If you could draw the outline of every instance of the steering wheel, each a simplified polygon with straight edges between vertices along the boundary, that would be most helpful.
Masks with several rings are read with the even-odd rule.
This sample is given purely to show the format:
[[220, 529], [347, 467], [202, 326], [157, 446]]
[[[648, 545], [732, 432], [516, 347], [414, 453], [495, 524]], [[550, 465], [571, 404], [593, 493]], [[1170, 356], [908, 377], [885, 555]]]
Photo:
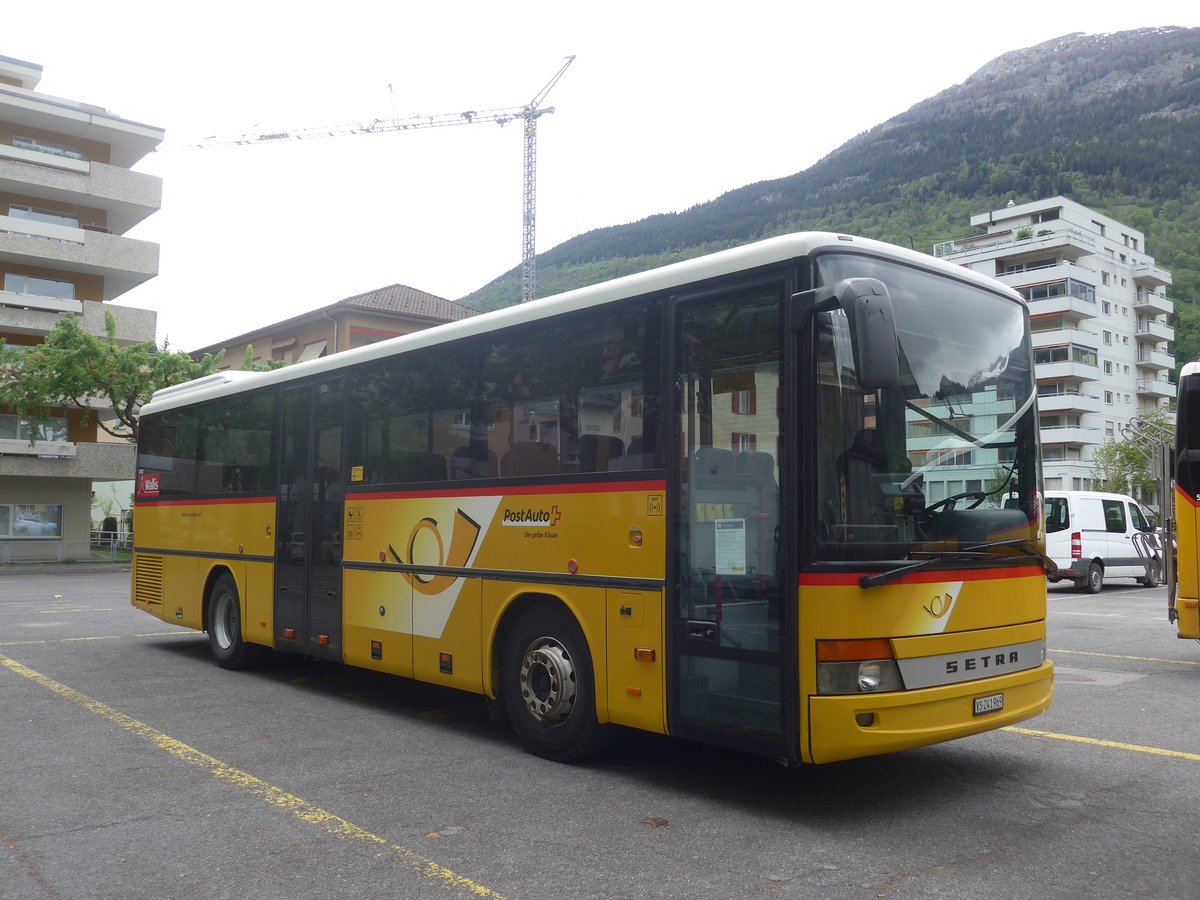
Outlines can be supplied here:
[[966, 508], [971, 509], [977, 508], [990, 493], [986, 491], [977, 490], [973, 491], [965, 491], [951, 496], [925, 507], [922, 513], [929, 514], [937, 512], [944, 506], [948, 512], [956, 507], [958, 501], [967, 498], [976, 498], [974, 503]]

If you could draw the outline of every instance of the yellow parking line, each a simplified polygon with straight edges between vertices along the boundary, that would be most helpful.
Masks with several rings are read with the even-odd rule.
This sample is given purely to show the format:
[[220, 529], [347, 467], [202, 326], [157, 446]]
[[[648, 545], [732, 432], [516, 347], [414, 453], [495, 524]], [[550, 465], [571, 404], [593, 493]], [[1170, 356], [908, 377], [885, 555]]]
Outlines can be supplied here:
[[1099, 653], [1095, 652], [1057, 649], [1047, 649], [1049, 653], [1094, 656], [1096, 657], [1136, 661], [1155, 662], [1191, 666], [1200, 666], [1200, 661], [1180, 660], [1146, 657]]
[[[88, 636], [50, 639], [23, 641], [0, 642], [0, 647], [15, 646], [40, 645], [73, 642], [107, 640], [116, 640], [129, 636], [115, 635], [107, 635], [105, 636]], [[144, 637], [177, 636], [187, 635], [196, 636], [198, 632], [192, 631], [175, 631], [171, 632], [135, 634], [131, 637]]]
[[299, 820], [320, 827], [328, 834], [340, 839], [350, 839], [378, 845], [399, 859], [413, 872], [438, 883], [445, 889], [463, 892], [472, 896], [505, 900], [501, 895], [401, 846], [394, 844], [245, 772], [233, 768], [216, 759], [69, 687], [40, 674], [7, 657], [0, 655], [0, 665], [50, 690], [153, 744], [161, 750], [253, 795], [273, 806], [286, 810]]
[[1196, 761], [1200, 761], [1200, 754], [1189, 753], [1152, 747], [1098, 739], [1023, 728], [1008, 725], [1000, 730], [1029, 736], [1068, 741], [1105, 747]]

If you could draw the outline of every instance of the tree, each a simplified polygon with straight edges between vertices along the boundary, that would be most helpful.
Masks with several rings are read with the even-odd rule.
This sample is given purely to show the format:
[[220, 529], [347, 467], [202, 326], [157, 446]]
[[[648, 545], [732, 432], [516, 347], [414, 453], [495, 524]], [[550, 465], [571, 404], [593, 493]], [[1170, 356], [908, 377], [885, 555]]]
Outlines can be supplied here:
[[121, 346], [116, 339], [116, 323], [111, 311], [105, 311], [105, 337], [87, 333], [73, 314], [59, 321], [40, 344], [27, 347], [0, 345], [0, 404], [36, 420], [45, 421], [56, 407], [85, 409], [84, 424], [88, 423], [94, 399], [102, 398], [112, 411], [118, 424], [114, 427], [105, 422], [106, 416], [97, 416], [97, 422], [104, 432], [136, 442], [139, 410], [155, 390], [211, 374], [222, 355], [206, 354], [199, 362], [183, 352], [171, 352], [165, 343], [159, 348], [153, 341]]
[[[1098, 490], [1145, 497], [1154, 494], [1157, 487], [1152, 454], [1144, 441], [1129, 437], [1121, 440], [1109, 439], [1093, 455], [1093, 478]], [[1173, 427], [1171, 416], [1168, 410], [1156, 409], [1145, 413], [1141, 418], [1151, 426], [1151, 430], [1168, 435]]]

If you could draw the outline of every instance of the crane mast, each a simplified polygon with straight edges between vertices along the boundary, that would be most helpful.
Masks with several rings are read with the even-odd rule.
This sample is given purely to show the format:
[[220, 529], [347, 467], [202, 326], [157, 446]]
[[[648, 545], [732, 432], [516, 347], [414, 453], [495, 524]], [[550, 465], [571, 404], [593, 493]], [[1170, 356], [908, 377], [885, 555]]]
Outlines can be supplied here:
[[182, 149], [199, 149], [221, 146], [246, 146], [288, 141], [378, 133], [493, 122], [501, 126], [520, 120], [524, 124], [522, 238], [522, 275], [521, 302], [527, 302], [536, 298], [536, 146], [537, 118], [555, 111], [554, 107], [542, 108], [541, 104], [576, 57], [571, 54], [557, 72], [528, 104], [524, 106], [428, 116], [414, 116], [407, 119], [376, 119], [371, 122], [312, 127], [221, 137], [209, 137], [196, 142], [178, 145]]

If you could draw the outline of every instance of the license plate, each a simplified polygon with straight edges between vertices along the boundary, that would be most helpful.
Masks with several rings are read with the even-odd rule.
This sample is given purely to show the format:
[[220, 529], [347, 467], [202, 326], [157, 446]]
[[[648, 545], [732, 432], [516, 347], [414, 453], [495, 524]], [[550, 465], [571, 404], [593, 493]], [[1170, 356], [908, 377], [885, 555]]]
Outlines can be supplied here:
[[974, 698], [974, 713], [976, 716], [1003, 710], [1004, 706], [1004, 697], [1003, 693], [1000, 693], [992, 695]]

